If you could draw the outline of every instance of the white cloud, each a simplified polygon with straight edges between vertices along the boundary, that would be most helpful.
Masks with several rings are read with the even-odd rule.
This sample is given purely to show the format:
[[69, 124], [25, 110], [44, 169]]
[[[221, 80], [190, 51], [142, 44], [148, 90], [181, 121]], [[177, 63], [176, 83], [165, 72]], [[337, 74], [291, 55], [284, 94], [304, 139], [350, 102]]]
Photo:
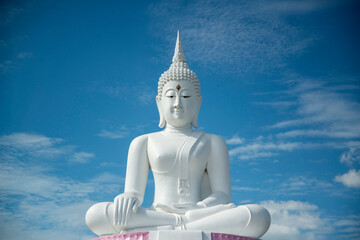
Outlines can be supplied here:
[[13, 133], [9, 135], [4, 135], [0, 137], [0, 145], [9, 146], [20, 149], [24, 149], [28, 150], [46, 147], [49, 147], [55, 144], [63, 141], [62, 139], [58, 138], [51, 138], [41, 135], [37, 134], [19, 133]]
[[86, 152], [77, 152], [73, 154], [70, 159], [71, 161], [79, 163], [85, 163], [89, 161], [90, 159], [95, 157], [95, 154]]
[[234, 191], [261, 191], [261, 189], [259, 188], [247, 187], [233, 186], [232, 189]]
[[14, 69], [15, 67], [14, 63], [10, 60], [6, 60], [2, 63], [0, 63], [0, 72], [2, 73], [6, 73]]
[[302, 124], [306, 124], [306, 122], [302, 119], [298, 119], [294, 120], [290, 120], [279, 122], [269, 127], [274, 128], [284, 128], [288, 127], [297, 126]]
[[332, 193], [334, 186], [330, 183], [315, 178], [311, 178], [306, 176], [295, 176], [297, 177], [292, 177], [287, 179], [274, 190], [275, 192], [286, 195], [305, 195], [310, 193], [319, 192], [327, 192]]
[[[23, 161], [13, 149], [1, 149], [7, 154], [1, 154], [8, 157], [2, 159], [0, 167], [0, 231], [3, 237], [7, 239], [16, 239], [45, 240], [50, 238], [55, 240], [67, 238], [70, 239], [89, 239], [94, 237], [87, 228], [84, 221], [84, 217], [87, 210], [91, 205], [97, 201], [111, 200], [120, 192], [120, 188], [124, 182], [124, 178], [120, 176], [105, 172], [94, 176], [86, 181], [80, 181], [69, 178], [68, 176], [62, 177], [58, 174], [54, 176], [52, 167], [43, 167], [39, 165], [33, 159], [28, 158], [29, 161]], [[43, 135], [40, 139], [46, 140]], [[80, 155], [88, 155], [80, 152]], [[65, 157], [71, 157], [67, 155]]]
[[290, 152], [301, 147], [302, 145], [301, 143], [295, 142], [264, 142], [260, 139], [261, 140], [255, 140], [255, 142], [245, 145], [240, 146], [232, 149], [231, 148], [229, 152], [230, 156], [235, 156], [239, 159], [244, 160], [260, 158], [265, 158], [274, 156], [279, 154], [279, 152], [284, 151]]
[[41, 135], [37, 134], [25, 133], [13, 133], [9, 135], [4, 135], [0, 137], [0, 147], [4, 148], [8, 148], [12, 149], [18, 153], [30, 155], [40, 157], [53, 158], [57, 156], [63, 155], [73, 151], [74, 147], [72, 146], [61, 146], [58, 144], [63, 142], [63, 140], [59, 138], [51, 138]]
[[10, 23], [15, 19], [17, 18], [22, 14], [30, 9], [34, 4], [33, 2], [29, 2], [25, 3], [21, 2], [11, 1], [12, 2], [3, 3], [0, 8], [1, 17], [0, 20], [0, 26], [3, 25], [9, 24]]
[[273, 240], [290, 239], [294, 240], [301, 239], [324, 239], [324, 230], [326, 223], [325, 219], [321, 218], [320, 213], [317, 206], [306, 202], [296, 201], [281, 201], [277, 202], [272, 200], [269, 201], [261, 202], [261, 205], [265, 207], [270, 213], [272, 221], [269, 231], [263, 237], [264, 240]]
[[122, 167], [127, 167], [125, 166], [124, 166], [118, 162], [106, 162], [102, 161], [100, 164], [101, 167], [105, 167], [115, 169], [115, 168], [120, 169]]
[[316, 91], [307, 92], [301, 94], [299, 98], [300, 106], [298, 110], [298, 114], [305, 116], [308, 121], [316, 123], [330, 123], [332, 129], [337, 130], [342, 130], [341, 123], [352, 123], [352, 130], [359, 133], [357, 128], [360, 122], [360, 104], [349, 99], [344, 95], [337, 93], [324, 90], [318, 90]]
[[[181, 27], [184, 49], [187, 57], [193, 61], [199, 61], [202, 65], [206, 64], [228, 69], [233, 65], [237, 72], [270, 71], [278, 66], [284, 65], [284, 59], [293, 54], [300, 54], [314, 39], [299, 28], [289, 23], [280, 11], [270, 11], [264, 8], [268, 1], [189, 1], [185, 3], [173, 1], [163, 1], [151, 5], [150, 10], [152, 31], [173, 45], [179, 25]], [[169, 49], [167, 59], [174, 51]]]
[[[341, 183], [347, 187], [352, 188], [360, 188], [360, 170], [352, 169], [346, 173], [341, 175], [337, 175], [334, 180], [337, 182]], [[350, 149], [342, 154], [340, 158], [340, 162], [345, 164], [349, 166], [358, 165], [360, 162], [360, 151], [358, 146], [360, 145], [356, 144], [355, 146], [350, 147]]]
[[119, 183], [123, 183], [125, 180], [125, 178], [118, 175], [116, 175], [106, 172], [104, 172], [94, 178], [93, 180], [92, 178], [92, 182], [101, 185], [99, 184]]
[[243, 143], [244, 143], [245, 139], [244, 138], [240, 138], [240, 137], [236, 135], [231, 138], [227, 140], [226, 141], [227, 144], [232, 145], [239, 145]]
[[360, 237], [360, 215], [351, 215], [349, 216], [344, 217], [341, 219], [339, 219], [334, 222], [334, 226], [336, 226], [338, 232], [341, 233], [342, 233], [339, 237], [342, 239], [359, 239]]
[[298, 14], [307, 13], [321, 9], [322, 9], [329, 6], [335, 5], [339, 1], [331, 1], [331, 3], [326, 1], [318, 0], [310, 0], [300, 1], [288, 0], [285, 0], [281, 1], [265, 1], [261, 6], [262, 10], [267, 11], [273, 11], [280, 12], [284, 14]]
[[297, 103], [293, 101], [277, 101], [275, 102], [256, 102], [256, 104], [265, 105], [269, 105], [273, 107], [280, 108], [284, 108], [293, 106]]
[[23, 59], [32, 58], [33, 54], [30, 52], [20, 52], [17, 57], [19, 59]]
[[340, 138], [349, 138], [358, 137], [358, 133], [357, 132], [343, 131], [331, 131], [331, 129], [327, 129], [329, 130], [295, 130], [289, 131], [282, 133], [277, 134], [276, 136], [282, 138], [286, 137], [289, 138], [300, 137], [304, 136], [313, 137], [321, 137]]
[[65, 159], [82, 162], [94, 157], [93, 153], [75, 151], [76, 147], [64, 145], [65, 140], [58, 138], [51, 138], [40, 134], [18, 133], [0, 136], [0, 232], [5, 239], [28, 239], [32, 240], [59, 239], [89, 239], [94, 237], [87, 228], [84, 221], [86, 210], [96, 201], [112, 200], [120, 191], [124, 178], [108, 173], [97, 174], [86, 181], [75, 180], [67, 176], [63, 176], [59, 173], [54, 174], [53, 164], [48, 160], [62, 160], [57, 162], [57, 167], [62, 164], [67, 164]]
[[145, 82], [140, 81], [140, 80], [136, 82], [136, 79], [132, 79], [131, 81], [121, 80], [112, 83], [101, 81], [94, 81], [87, 91], [93, 91], [100, 92], [110, 97], [114, 98], [118, 98], [123, 100], [129, 103], [136, 104], [143, 104], [143, 105], [155, 103], [155, 98], [157, 94], [156, 90], [152, 88]]
[[59, 138], [53, 138], [38, 134], [32, 133], [25, 133], [20, 132], [7, 135], [0, 136], [0, 149], [3, 149], [2, 154], [6, 152], [10, 152], [14, 155], [19, 156], [23, 156], [40, 158], [53, 159], [72, 155], [69, 159], [72, 161], [84, 163], [91, 158], [95, 157], [94, 153], [90, 153], [82, 151], [78, 152], [76, 151], [77, 147], [72, 145], [65, 145], [63, 139]]
[[138, 132], [142, 133], [151, 125], [147, 124], [139, 124], [141, 125], [132, 126], [128, 127], [128, 126], [115, 127], [111, 127], [105, 130], [106, 129], [101, 130], [101, 131], [97, 136], [110, 139], [119, 139], [127, 137], [131, 134], [130, 133]]
[[360, 188], [360, 170], [351, 169], [349, 172], [342, 175], [338, 175], [335, 177], [335, 181], [343, 184], [348, 187], [353, 188]]
[[[356, 138], [360, 137], [360, 105], [357, 101], [351, 94], [342, 92], [345, 89], [341, 88], [328, 87], [325, 82], [305, 80], [302, 79], [302, 82], [297, 84], [292, 90], [288, 92], [291, 95], [297, 97], [297, 107], [296, 114], [298, 118], [279, 122], [270, 127], [275, 128], [293, 128], [293, 129], [277, 134], [277, 137], [284, 138], [292, 138], [305, 136], [309, 137], [328, 138]], [[302, 128], [307, 127], [307, 129]]]
[[[88, 200], [88, 195], [96, 191], [96, 186], [92, 184], [79, 183], [59, 178], [46, 173], [42, 170], [30, 165], [25, 165], [18, 162], [13, 163], [1, 166], [0, 175], [1, 180], [0, 189], [1, 194], [0, 201], [0, 212], [2, 212], [0, 217], [1, 225], [4, 229], [2, 236], [8, 239], [48, 239], [47, 233], [46, 229], [55, 229], [50, 235], [55, 239], [60, 239], [63, 237], [62, 232], [66, 235], [70, 235], [79, 236], [87, 231], [84, 225], [84, 215], [87, 208], [92, 205], [92, 201]], [[25, 231], [18, 231], [19, 227]]]
[[98, 134], [96, 135], [105, 138], [114, 139], [118, 139], [126, 137], [128, 134], [128, 133], [127, 129], [123, 127], [123, 128], [112, 131], [107, 130], [103, 130]]

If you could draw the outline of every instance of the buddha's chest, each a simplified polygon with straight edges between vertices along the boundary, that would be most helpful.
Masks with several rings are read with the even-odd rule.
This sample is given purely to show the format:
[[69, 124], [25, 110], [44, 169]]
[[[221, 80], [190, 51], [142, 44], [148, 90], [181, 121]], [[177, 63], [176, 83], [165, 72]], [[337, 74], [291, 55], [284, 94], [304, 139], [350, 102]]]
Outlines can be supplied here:
[[[160, 134], [158, 135], [149, 137], [148, 142], [148, 155], [150, 166], [153, 171], [157, 173], [167, 173], [175, 170], [182, 167], [180, 166], [184, 161], [184, 157], [187, 162], [188, 166], [190, 172], [203, 172], [206, 167], [207, 162], [209, 155], [210, 149], [210, 145], [205, 136], [195, 142], [188, 141], [188, 136], [165, 136]], [[180, 157], [182, 159], [180, 162]]]

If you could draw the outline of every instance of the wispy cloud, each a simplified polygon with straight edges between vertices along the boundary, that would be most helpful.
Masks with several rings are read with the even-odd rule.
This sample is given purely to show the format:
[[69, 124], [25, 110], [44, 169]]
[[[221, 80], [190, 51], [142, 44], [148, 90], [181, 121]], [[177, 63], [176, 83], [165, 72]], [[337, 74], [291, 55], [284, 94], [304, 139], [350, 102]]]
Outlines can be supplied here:
[[254, 142], [244, 145], [230, 149], [229, 152], [230, 156], [234, 156], [242, 160], [247, 160], [251, 159], [254, 160], [258, 158], [266, 158], [274, 156], [279, 154], [279, 152], [289, 152], [302, 147], [302, 144], [298, 142], [275, 142], [269, 141], [255, 140]]
[[6, 3], [8, 4], [2, 4], [0, 7], [0, 26], [3, 25], [10, 23], [10, 22], [21, 14], [25, 11], [25, 6], [16, 6], [19, 4], [13, 4]]
[[[119, 187], [119, 183], [124, 182], [120, 177], [109, 174], [104, 174], [91, 179], [87, 182], [81, 182], [72, 180], [68, 178], [64, 179], [54, 176], [43, 169], [38, 167], [16, 161], [11, 162], [13, 163], [2, 164], [0, 170], [0, 190], [1, 194], [0, 199], [0, 207], [1, 211], [0, 220], [3, 237], [10, 239], [33, 238], [34, 239], [48, 239], [48, 233], [54, 239], [61, 239], [64, 235], [73, 238], [83, 239], [88, 232], [84, 222], [84, 215], [86, 211], [94, 202], [95, 197], [100, 189], [103, 196], [113, 195]], [[51, 225], [57, 227], [51, 228], [53, 232], [47, 231]], [[16, 230], [20, 226], [24, 230], [20, 232]], [[106, 185], [106, 189], [102, 188]]]
[[[339, 196], [343, 193], [338, 191], [332, 181], [328, 181], [320, 179], [313, 177], [303, 175], [288, 177], [284, 176], [285, 174], [278, 175], [277, 180], [271, 179], [266, 180], [268, 181], [263, 181], [262, 185], [258, 185], [257, 183], [249, 182], [244, 186], [238, 183], [232, 184], [232, 190], [240, 192], [262, 192], [276, 196], [290, 196], [295, 197], [304, 196], [308, 196], [312, 194], [320, 193], [325, 195], [329, 197], [335, 195]], [[264, 187], [264, 184], [268, 184], [266, 187]]]
[[[72, 149], [64, 152], [61, 148], [66, 140], [58, 138], [53, 138], [38, 134], [16, 133], [0, 137], [1, 160], [0, 165], [0, 231], [3, 237], [9, 239], [37, 239], [41, 240], [50, 239], [62, 239], [66, 237], [70, 239], [89, 239], [94, 237], [87, 228], [84, 222], [84, 216], [88, 208], [96, 201], [112, 200], [119, 192], [124, 182], [124, 177], [107, 172], [98, 173], [86, 180], [76, 180], [68, 176], [54, 175], [53, 164], [38, 164], [40, 155], [42, 162], [48, 162], [54, 157], [59, 160], [59, 164], [66, 164], [65, 159], [80, 162], [85, 162], [94, 157], [94, 154], [85, 152], [77, 152]], [[41, 150], [49, 151], [59, 149], [60, 154], [41, 154]], [[18, 231], [19, 227], [23, 231]]]
[[343, 239], [359, 239], [360, 237], [360, 216], [358, 215], [349, 215], [351, 216], [347, 216], [347, 218], [340, 219], [335, 221], [334, 224], [338, 229], [339, 232], [342, 233], [340, 237]]
[[124, 126], [119, 129], [107, 130], [101, 130], [101, 132], [96, 135], [104, 138], [115, 139], [125, 138], [124, 137], [128, 136], [129, 132], [128, 128]]
[[6, 73], [14, 69], [15, 67], [14, 63], [12, 63], [14, 62], [10, 60], [6, 60], [4, 61], [2, 62], [4, 63], [0, 63], [0, 72], [2, 73]]
[[0, 137], [0, 145], [13, 147], [22, 150], [31, 150], [38, 149], [46, 147], [50, 147], [54, 145], [63, 141], [62, 139], [58, 138], [51, 138], [41, 135], [37, 134], [21, 133], [13, 133], [9, 135], [4, 135]]
[[297, 108], [296, 112], [297, 118], [276, 123], [271, 128], [293, 128], [293, 129], [277, 134], [278, 137], [283, 138], [293, 138], [307, 136], [307, 137], [334, 138], [360, 138], [360, 104], [350, 93], [344, 93], [338, 89], [336, 89], [326, 86], [326, 82], [320, 82], [315, 80], [313, 81], [303, 81], [296, 85], [297, 86], [288, 93], [297, 96]]
[[157, 94], [156, 89], [151, 88], [148, 83], [139, 81], [135, 83], [135, 79], [127, 80], [119, 80], [114, 82], [95, 81], [86, 89], [89, 91], [93, 92], [93, 91], [102, 93], [112, 98], [118, 98], [134, 104], [144, 104], [144, 105], [148, 104], [155, 103], [155, 98]]
[[[341, 155], [340, 162], [343, 163], [347, 164], [348, 166], [352, 166], [354, 164], [360, 164], [360, 150], [358, 146], [354, 147], [352, 147], [347, 151], [346, 151]], [[359, 145], [360, 147], [360, 144]]]
[[13, 133], [8, 135], [4, 135], [0, 137], [0, 149], [6, 149], [11, 150], [18, 155], [35, 156], [39, 158], [44, 158], [53, 159], [60, 156], [74, 152], [75, 146], [60, 144], [64, 141], [59, 138], [52, 138], [37, 134], [33, 133], [20, 133]]
[[79, 163], [85, 163], [89, 161], [91, 159], [95, 157], [95, 154], [86, 152], [77, 152], [73, 154], [70, 159], [71, 161]]
[[326, 192], [330, 194], [331, 194], [334, 189], [334, 187], [331, 183], [314, 178], [313, 178], [306, 176], [294, 176], [296, 177], [291, 177], [287, 179], [282, 183], [274, 190], [277, 194], [286, 195], [306, 195], [310, 193], [322, 192]]
[[27, 59], [29, 59], [33, 57], [33, 54], [30, 52], [20, 52], [15, 56], [11, 58], [4, 60], [0, 60], [3, 63], [0, 63], [0, 73], [5, 74], [11, 72], [19, 66]]
[[245, 139], [246, 138], [242, 138], [236, 135], [231, 138], [226, 140], [226, 143], [230, 145], [239, 145], [243, 143], [244, 143]]
[[262, 5], [261, 4], [261, 9], [264, 11], [273, 11], [285, 14], [287, 15], [292, 14], [302, 14], [312, 12], [318, 10], [319, 10], [339, 4], [341, 2], [336, 0], [331, 2], [322, 0], [310, 0], [300, 1], [288, 0], [285, 0], [281, 1], [264, 1]]
[[232, 189], [234, 191], [261, 191], [261, 189], [259, 188], [247, 187], [233, 186]]
[[256, 104], [265, 105], [267, 105], [278, 108], [285, 108], [293, 106], [297, 103], [293, 101], [275, 101], [273, 102], [256, 102]]
[[[295, 11], [289, 8], [296, 2], [260, 1], [202, 1], [189, 1], [185, 3], [176, 1], [163, 1], [151, 5], [149, 12], [152, 22], [150, 30], [173, 45], [179, 25], [182, 33], [185, 53], [191, 61], [223, 68], [227, 66], [227, 72], [230, 66], [235, 66], [237, 72], [269, 71], [285, 64], [285, 59], [290, 55], [301, 54], [315, 39], [299, 27], [294, 25], [287, 21], [284, 12], [290, 13]], [[302, 12], [314, 11], [322, 6], [321, 1], [309, 1], [301, 4], [297, 2], [297, 7], [302, 9]], [[167, 55], [171, 56], [171, 49]]]
[[18, 52], [17, 58], [20, 59], [25, 59], [32, 58], [33, 56], [32, 52], [20, 52], [19, 54]]
[[[7, 1], [0, 4], [0, 27], [2, 32], [6, 32], [5, 28], [15, 20], [19, 18], [22, 14], [30, 10], [34, 6], [36, 1]], [[6, 74], [11, 72], [20, 65], [21, 65], [24, 60], [32, 57], [32, 53], [28, 51], [23, 51], [25, 52], [20, 52], [16, 55], [10, 56], [7, 54], [2, 54], [0, 57], [0, 74]], [[0, 42], [0, 47], [7, 48], [11, 46], [17, 46], [18, 44], [25, 36], [15, 36], [15, 38], [12, 37], [11, 34], [6, 35], [6, 39], [4, 33]], [[19, 48], [18, 46], [13, 49]], [[19, 35], [19, 32], [15, 33]]]
[[53, 138], [38, 134], [34, 133], [25, 133], [19, 132], [6, 135], [0, 136], [0, 146], [1, 154], [5, 154], [6, 152], [10, 152], [17, 156], [24, 156], [40, 158], [54, 159], [60, 157], [67, 157], [71, 161], [81, 163], [86, 163], [90, 158], [94, 158], [95, 154], [83, 151], [77, 151], [77, 147], [73, 145], [68, 145], [64, 144], [64, 140], [60, 138]]
[[102, 129], [97, 135], [97, 136], [110, 139], [119, 139], [127, 137], [132, 133], [138, 133], [142, 134], [147, 131], [145, 130], [151, 126], [147, 123], [145, 124], [141, 124], [129, 126], [122, 125], [124, 126], [115, 127], [111, 126], [105, 129]]

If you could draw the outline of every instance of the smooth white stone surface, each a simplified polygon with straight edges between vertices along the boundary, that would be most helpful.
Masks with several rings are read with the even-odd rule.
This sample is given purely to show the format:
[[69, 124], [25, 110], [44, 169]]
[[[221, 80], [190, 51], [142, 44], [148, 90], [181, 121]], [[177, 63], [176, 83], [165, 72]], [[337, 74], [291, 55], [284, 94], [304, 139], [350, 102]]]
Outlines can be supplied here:
[[[202, 231], [209, 232], [219, 232], [250, 237], [261, 237], [268, 229], [270, 225], [270, 215], [266, 209], [258, 205], [251, 204], [237, 207], [231, 203], [230, 168], [228, 148], [224, 140], [219, 136], [193, 130], [198, 126], [198, 116], [202, 100], [200, 93], [200, 84], [197, 76], [186, 63], [179, 31], [178, 33], [173, 62], [168, 70], [161, 75], [158, 84], [158, 94], [156, 101], [160, 117], [159, 127], [166, 127], [163, 131], [142, 135], [133, 140], [129, 149], [124, 193], [118, 195], [113, 202], [97, 203], [90, 208], [86, 215], [86, 223], [93, 232], [101, 236], [127, 232], [165, 230], [179, 230], [179, 232], [159, 232], [161, 238], [174, 239], [178, 236], [198, 236]], [[147, 183], [149, 171], [153, 172], [155, 188], [154, 201], [150, 209], [141, 208]]]

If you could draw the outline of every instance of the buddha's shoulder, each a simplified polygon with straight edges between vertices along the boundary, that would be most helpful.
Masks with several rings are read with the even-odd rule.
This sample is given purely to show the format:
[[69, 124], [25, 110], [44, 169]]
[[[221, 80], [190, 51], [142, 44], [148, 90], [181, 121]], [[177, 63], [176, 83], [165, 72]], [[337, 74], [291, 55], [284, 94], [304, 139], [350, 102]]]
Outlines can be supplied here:
[[137, 137], [132, 140], [132, 144], [135, 144], [144, 143], [148, 142], [149, 138], [156, 137], [161, 135], [161, 131], [157, 132], [154, 132], [141, 135]]
[[131, 145], [135, 145], [146, 144], [148, 140], [149, 134], [143, 134], [145, 135], [141, 135], [137, 137], [132, 140]]
[[[159, 132], [155, 132], [142, 135], [139, 136], [134, 139], [133, 138], [132, 144], [134, 144], [139, 145], [137, 144], [147, 143], [149, 139], [155, 139], [159, 137], [164, 137], [164, 136], [160, 130]], [[214, 144], [222, 144], [220, 145], [226, 144], [225, 141], [221, 136], [214, 134], [203, 132], [202, 140]]]
[[221, 136], [214, 134], [209, 133], [205, 133], [205, 137], [213, 144], [217, 144], [226, 145], [225, 141]]

